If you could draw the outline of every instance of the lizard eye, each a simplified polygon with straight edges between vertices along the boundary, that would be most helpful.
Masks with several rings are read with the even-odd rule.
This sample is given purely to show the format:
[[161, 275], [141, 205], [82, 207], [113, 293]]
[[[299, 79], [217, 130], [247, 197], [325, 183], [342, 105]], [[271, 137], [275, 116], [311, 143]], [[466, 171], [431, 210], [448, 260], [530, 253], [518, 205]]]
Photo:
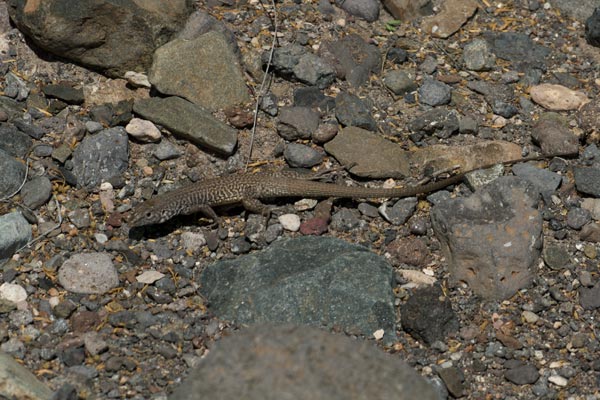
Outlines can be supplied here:
[[145, 215], [147, 218], [151, 218], [153, 216], [151, 211], [147, 211]]

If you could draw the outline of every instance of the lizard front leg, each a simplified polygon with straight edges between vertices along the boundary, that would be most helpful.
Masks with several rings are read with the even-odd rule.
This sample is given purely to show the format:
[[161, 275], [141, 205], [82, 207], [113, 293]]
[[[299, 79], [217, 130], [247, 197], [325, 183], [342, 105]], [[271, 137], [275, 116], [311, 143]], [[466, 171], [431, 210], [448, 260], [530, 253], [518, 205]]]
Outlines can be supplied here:
[[195, 211], [202, 213], [205, 216], [213, 220], [213, 223], [209, 225], [211, 226], [220, 226], [220, 222], [221, 222], [219, 217], [213, 209], [213, 208], [208, 205], [204, 205], [197, 207]]
[[271, 214], [271, 209], [266, 205], [261, 202], [258, 199], [250, 198], [248, 199], [242, 200], [242, 204], [245, 209], [250, 212], [261, 215], [265, 217], [265, 226]]

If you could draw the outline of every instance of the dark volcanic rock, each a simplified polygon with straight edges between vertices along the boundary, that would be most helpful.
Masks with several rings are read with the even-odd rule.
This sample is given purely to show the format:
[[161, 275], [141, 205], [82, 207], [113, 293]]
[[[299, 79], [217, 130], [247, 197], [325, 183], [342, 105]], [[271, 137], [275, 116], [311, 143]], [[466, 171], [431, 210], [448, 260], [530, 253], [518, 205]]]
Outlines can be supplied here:
[[338, 120], [342, 125], [362, 128], [372, 131], [376, 131], [377, 127], [377, 123], [371, 114], [368, 107], [359, 97], [349, 93], [343, 92], [336, 97], [336, 108], [335, 113]]
[[126, 170], [128, 165], [128, 145], [127, 134], [122, 127], [113, 128], [107, 129], [93, 136], [86, 137], [76, 149], [73, 154], [73, 173], [77, 176], [78, 184], [84, 187], [92, 188], [113, 177], [118, 176]]
[[25, 134], [21, 132], [12, 124], [2, 123], [4, 124], [0, 124], [0, 149], [13, 156], [23, 158], [27, 155], [33, 143], [32, 139]]
[[586, 20], [585, 29], [585, 37], [587, 42], [591, 45], [596, 47], [600, 47], [600, 6], [594, 10], [594, 13]]
[[512, 32], [485, 32], [484, 37], [492, 47], [497, 57], [506, 60], [511, 61], [522, 71], [531, 67], [543, 69], [546, 69], [545, 61], [546, 57], [550, 54], [551, 50], [541, 44], [534, 42], [527, 34]]
[[401, 306], [401, 310], [402, 328], [418, 340], [430, 345], [437, 340], [443, 341], [448, 333], [456, 331], [459, 326], [459, 322], [452, 308], [449, 300], [443, 296], [443, 293], [440, 287], [436, 285], [416, 289], [405, 304]]
[[130, 0], [113, 1], [91, 0], [70, 1], [66, 0], [48, 0], [42, 1], [8, 0], [10, 15], [16, 26], [41, 48], [49, 52], [93, 68], [102, 70], [111, 76], [122, 76], [127, 70], [145, 70], [150, 66], [154, 49], [168, 41], [183, 25], [192, 8], [192, 0], [176, 0], [167, 2], [153, 1], [142, 2]]
[[395, 314], [392, 303], [393, 297], [391, 284], [392, 268], [381, 258], [363, 247], [352, 245], [337, 239], [307, 236], [273, 243], [267, 250], [231, 260], [219, 261], [209, 266], [200, 274], [201, 292], [208, 299], [214, 313], [221, 318], [244, 324], [252, 324], [264, 322], [285, 322], [317, 325], [334, 324], [342, 327], [347, 331], [370, 335], [382, 328], [386, 335], [394, 335]]

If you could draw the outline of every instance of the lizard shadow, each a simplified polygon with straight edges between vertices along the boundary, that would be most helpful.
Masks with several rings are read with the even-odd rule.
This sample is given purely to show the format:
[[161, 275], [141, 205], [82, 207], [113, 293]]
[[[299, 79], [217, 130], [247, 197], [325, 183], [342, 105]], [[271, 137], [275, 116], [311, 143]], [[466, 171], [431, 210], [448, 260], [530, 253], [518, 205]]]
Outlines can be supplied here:
[[168, 235], [179, 229], [183, 226], [196, 225], [208, 226], [211, 224], [203, 224], [199, 222], [202, 216], [201, 212], [190, 215], [180, 215], [162, 223], [130, 228], [128, 235], [129, 239], [137, 240], [146, 239], [157, 239]]
[[[185, 226], [198, 226], [204, 228], [218, 230], [219, 225], [207, 220], [205, 215], [200, 212], [188, 215], [178, 215], [163, 223], [130, 228], [128, 235], [129, 239], [135, 240], [150, 239], [157, 239], [168, 235]], [[290, 203], [298, 199], [293, 197], [288, 198], [276, 198], [268, 199], [267, 204], [271, 211], [271, 218], [276, 218], [282, 214], [299, 212], [294, 210]], [[214, 208], [221, 219], [240, 217], [247, 221], [250, 211], [244, 213], [244, 209], [242, 205], [226, 205]], [[335, 198], [335, 202], [336, 206], [352, 208], [356, 206], [357, 199]]]

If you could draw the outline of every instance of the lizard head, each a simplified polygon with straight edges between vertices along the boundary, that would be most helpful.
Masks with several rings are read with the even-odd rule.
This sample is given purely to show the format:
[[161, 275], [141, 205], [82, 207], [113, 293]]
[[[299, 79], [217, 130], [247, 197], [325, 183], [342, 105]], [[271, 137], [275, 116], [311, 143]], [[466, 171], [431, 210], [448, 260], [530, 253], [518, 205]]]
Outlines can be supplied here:
[[169, 209], [165, 208], [156, 207], [154, 199], [150, 199], [135, 206], [130, 213], [128, 221], [130, 227], [137, 227], [162, 223], [173, 217], [175, 215]]

